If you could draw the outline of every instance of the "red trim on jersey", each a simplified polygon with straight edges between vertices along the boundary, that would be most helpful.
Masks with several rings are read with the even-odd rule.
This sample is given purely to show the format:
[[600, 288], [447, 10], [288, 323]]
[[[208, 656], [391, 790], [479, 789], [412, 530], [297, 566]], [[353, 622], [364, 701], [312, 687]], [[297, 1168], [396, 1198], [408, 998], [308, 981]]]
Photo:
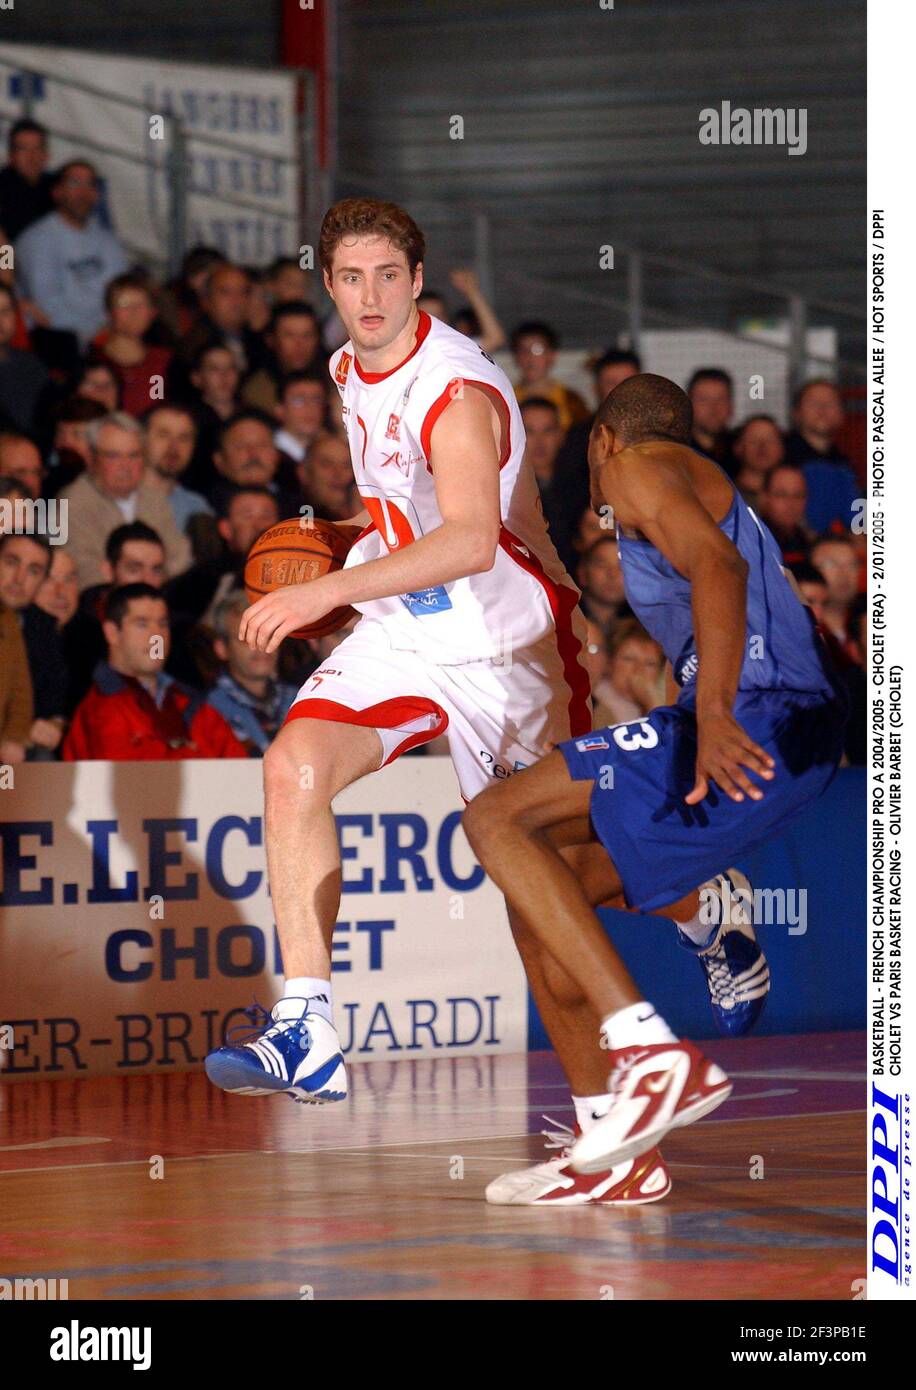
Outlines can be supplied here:
[[365, 460], [365, 456], [368, 440], [368, 434], [366, 425], [362, 418], [357, 413], [357, 421], [363, 432], [363, 443], [361, 455], [361, 462], [364, 474], [366, 469]]
[[[578, 603], [578, 594], [574, 589], [558, 584], [547, 575], [536, 555], [505, 527], [501, 525], [499, 544], [512, 560], [532, 576], [542, 585], [553, 615], [559, 652], [563, 666], [564, 677], [570, 689], [569, 715], [571, 736], [576, 737], [591, 731], [592, 720], [589, 706], [590, 684], [588, 674], [577, 658], [583, 646], [573, 630], [572, 616]], [[526, 553], [520, 553], [516, 547], [522, 547]]]
[[364, 727], [395, 729], [399, 726], [427, 714], [437, 715], [439, 722], [430, 729], [407, 734], [385, 761], [386, 765], [411, 748], [439, 737], [447, 729], [449, 721], [447, 712], [434, 702], [418, 696], [395, 697], [357, 711], [339, 702], [319, 697], [306, 696], [294, 702], [284, 721], [284, 725], [295, 719], [310, 717]]
[[419, 311], [419, 322], [416, 334], [414, 346], [404, 359], [389, 370], [381, 372], [369, 372], [363, 370], [355, 353], [353, 361], [355, 369], [361, 381], [367, 384], [373, 384], [383, 381], [399, 370], [418, 352], [429, 332], [431, 325], [430, 315], [425, 311]]
[[496, 397], [505, 409], [505, 418], [500, 418], [505, 430], [505, 442], [499, 462], [500, 470], [511, 456], [511, 413], [505, 397], [499, 389], [488, 382], [466, 377], [458, 376], [451, 380], [447, 387], [428, 409], [420, 431], [420, 440], [422, 452], [426, 455], [428, 472], [432, 472], [431, 464], [429, 460], [432, 429], [443, 412], [455, 397], [454, 384], [459, 383], [482, 389]]

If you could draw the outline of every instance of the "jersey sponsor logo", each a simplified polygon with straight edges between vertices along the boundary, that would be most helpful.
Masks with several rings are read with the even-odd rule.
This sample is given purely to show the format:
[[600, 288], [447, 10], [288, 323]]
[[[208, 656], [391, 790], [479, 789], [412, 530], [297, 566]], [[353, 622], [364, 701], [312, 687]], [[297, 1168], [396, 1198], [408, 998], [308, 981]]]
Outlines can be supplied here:
[[599, 750], [607, 750], [610, 746], [606, 739], [600, 735], [594, 735], [576, 741], [576, 747], [579, 751], [584, 752]]
[[348, 352], [343, 352], [337, 366], [335, 373], [335, 379], [339, 385], [344, 386], [346, 383], [352, 361], [352, 357]]
[[680, 667], [678, 674], [679, 682], [682, 686], [686, 684], [696, 675], [698, 668], [698, 655], [693, 652]]
[[440, 585], [409, 593], [400, 596], [402, 601], [413, 616], [425, 616], [431, 613], [444, 611], [452, 608], [452, 603], [444, 587]]
[[488, 750], [480, 749], [479, 756], [494, 778], [507, 778], [515, 772], [525, 769], [530, 765], [517, 759], [511, 768], [500, 762]]
[[388, 425], [386, 431], [386, 438], [391, 440], [400, 441], [400, 418], [397, 414], [391, 413], [388, 420]]
[[488, 750], [480, 749], [479, 756], [489, 771], [490, 775], [498, 779], [504, 779], [510, 776], [512, 772], [518, 769], [519, 765], [516, 763], [516, 768], [511, 769], [496, 759]]
[[415, 456], [408, 453], [406, 457], [402, 457], [401, 451], [395, 451], [383, 458], [379, 466], [383, 468], [392, 463], [403, 475], [408, 476], [410, 470], [415, 464], [424, 463], [426, 459], [421, 455]]

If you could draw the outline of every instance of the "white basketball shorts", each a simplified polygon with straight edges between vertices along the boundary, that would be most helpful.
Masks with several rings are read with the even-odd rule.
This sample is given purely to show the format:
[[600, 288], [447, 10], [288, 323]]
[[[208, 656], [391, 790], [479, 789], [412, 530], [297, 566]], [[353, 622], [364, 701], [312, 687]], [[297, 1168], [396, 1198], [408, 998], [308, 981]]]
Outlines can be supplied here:
[[307, 717], [376, 728], [381, 741], [380, 767], [409, 750], [445, 734], [463, 798], [470, 800], [495, 778], [503, 778], [543, 757], [551, 745], [591, 730], [588, 674], [578, 660], [585, 625], [577, 609], [565, 623], [535, 644], [502, 658], [452, 665], [432, 664], [416, 653], [392, 648], [381, 621], [365, 617], [303, 685], [288, 713], [286, 722]]

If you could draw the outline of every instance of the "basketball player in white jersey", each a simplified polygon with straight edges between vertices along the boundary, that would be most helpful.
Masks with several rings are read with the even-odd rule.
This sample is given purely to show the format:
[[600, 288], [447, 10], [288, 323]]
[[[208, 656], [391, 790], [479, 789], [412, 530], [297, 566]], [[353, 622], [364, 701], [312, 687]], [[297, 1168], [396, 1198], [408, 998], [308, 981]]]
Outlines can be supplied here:
[[[263, 596], [243, 614], [239, 635], [255, 649], [273, 652], [286, 635], [340, 606], [351, 605], [363, 614], [355, 629], [304, 684], [265, 760], [266, 839], [270, 884], [286, 974], [284, 992], [259, 1036], [243, 1045], [222, 1047], [207, 1057], [207, 1075], [222, 1089], [249, 1096], [284, 1092], [312, 1104], [346, 1098], [346, 1070], [333, 1020], [329, 951], [340, 900], [341, 869], [331, 801], [341, 790], [412, 748], [445, 733], [464, 800], [470, 800], [493, 781], [541, 759], [553, 744], [591, 729], [588, 677], [580, 662], [578, 592], [567, 578], [548, 537], [533, 473], [523, 463], [524, 431], [512, 388], [504, 374], [474, 342], [415, 308], [422, 286], [423, 234], [405, 211], [373, 199], [347, 199], [331, 208], [323, 221], [319, 251], [326, 287], [351, 337], [329, 363], [341, 398], [357, 487], [366, 507], [356, 519], [365, 526], [341, 571]], [[509, 916], [538, 1008], [570, 1082], [579, 1128], [592, 1124], [606, 1101], [606, 1058], [597, 1045], [589, 1007], [560, 965], [544, 953], [517, 914]], [[574, 1175], [563, 1152], [557, 1159], [491, 1184], [487, 1197], [496, 1202], [646, 1202], [664, 1196], [671, 1185], [660, 1154], [654, 1150], [602, 1174]], [[596, 906], [617, 886], [599, 843], [570, 849], [569, 857]]]

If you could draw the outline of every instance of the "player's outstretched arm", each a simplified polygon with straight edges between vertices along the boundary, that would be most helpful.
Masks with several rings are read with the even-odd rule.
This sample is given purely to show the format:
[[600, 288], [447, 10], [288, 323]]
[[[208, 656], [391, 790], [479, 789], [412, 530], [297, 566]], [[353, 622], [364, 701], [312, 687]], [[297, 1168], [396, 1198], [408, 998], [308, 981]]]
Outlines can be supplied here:
[[629, 461], [625, 451], [607, 464], [601, 480], [602, 491], [612, 496], [618, 524], [641, 531], [689, 582], [698, 662], [696, 703], [698, 746], [695, 784], [685, 799], [691, 806], [705, 798], [712, 780], [733, 800], [762, 799], [763, 791], [748, 777], [748, 770], [769, 781], [774, 760], [747, 735], [733, 716], [733, 709], [743, 660], [746, 635], [746, 588], [747, 564], [698, 499], [688, 479], [675, 465], [654, 461], [648, 469], [644, 459]]

